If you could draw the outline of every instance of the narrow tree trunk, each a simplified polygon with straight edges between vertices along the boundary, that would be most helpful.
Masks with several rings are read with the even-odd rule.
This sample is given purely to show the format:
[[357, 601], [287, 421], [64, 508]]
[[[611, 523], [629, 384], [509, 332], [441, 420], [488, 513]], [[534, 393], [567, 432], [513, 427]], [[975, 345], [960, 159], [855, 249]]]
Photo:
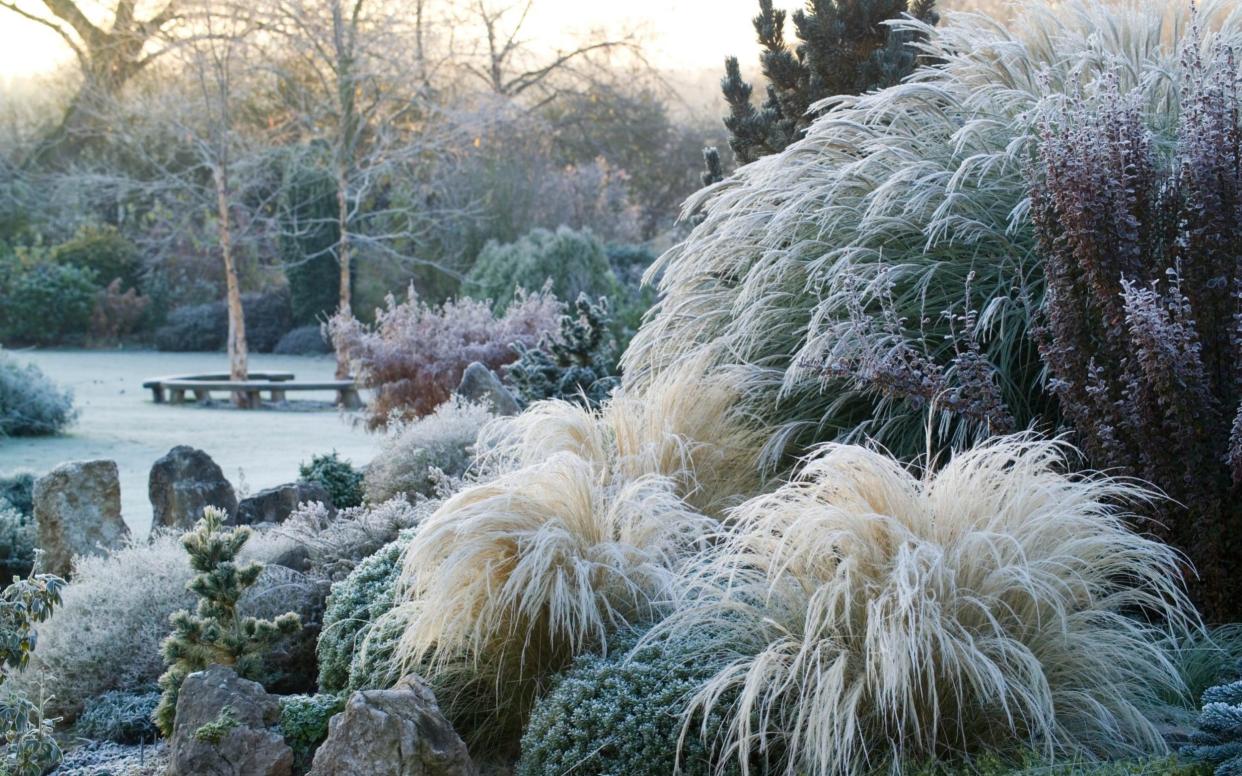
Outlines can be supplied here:
[[[227, 172], [218, 164], [213, 170], [216, 191], [218, 227], [218, 238], [225, 269], [228, 318], [227, 352], [229, 360], [230, 381], [243, 381], [247, 379], [248, 363], [248, 350], [246, 336], [244, 314], [236, 265], [232, 247], [228, 181]], [[234, 403], [240, 408], [250, 408], [248, 394], [235, 391], [232, 395]]]
[[[337, 168], [337, 195], [339, 240], [337, 250], [337, 257], [339, 268], [339, 313], [346, 314], [351, 312], [352, 291], [351, 286], [351, 260], [349, 238], [349, 217], [347, 191], [347, 177], [343, 169]], [[345, 379], [349, 373], [349, 365], [345, 353], [338, 348], [337, 353], [336, 379]]]

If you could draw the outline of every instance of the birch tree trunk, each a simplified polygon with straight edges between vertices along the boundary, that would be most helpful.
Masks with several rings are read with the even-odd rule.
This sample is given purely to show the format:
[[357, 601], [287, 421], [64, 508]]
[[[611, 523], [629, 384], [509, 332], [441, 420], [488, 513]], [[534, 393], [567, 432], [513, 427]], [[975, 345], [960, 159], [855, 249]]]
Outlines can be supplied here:
[[[230, 381], [243, 381], [247, 379], [248, 363], [248, 349], [246, 337], [245, 322], [239, 282], [232, 243], [230, 209], [230, 197], [228, 173], [220, 164], [212, 168], [216, 192], [218, 231], [218, 239], [225, 270], [228, 318], [227, 353], [229, 361]], [[234, 403], [241, 408], [250, 408], [248, 395], [235, 391], [232, 395]]]

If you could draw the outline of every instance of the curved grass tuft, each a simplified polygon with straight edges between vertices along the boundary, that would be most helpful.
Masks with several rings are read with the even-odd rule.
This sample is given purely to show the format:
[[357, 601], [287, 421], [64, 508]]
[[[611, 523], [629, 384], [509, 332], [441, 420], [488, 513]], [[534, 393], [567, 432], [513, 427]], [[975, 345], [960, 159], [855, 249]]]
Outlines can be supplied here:
[[1184, 634], [1198, 625], [1179, 578], [1180, 559], [1173, 549], [1128, 530], [1123, 504], [1149, 499], [1153, 494], [1128, 481], [1096, 475], [1065, 476], [1069, 447], [1022, 436], [998, 440], [957, 456], [937, 473], [918, 477], [890, 457], [861, 447], [828, 445], [809, 456], [797, 478], [770, 494], [749, 500], [732, 513], [733, 527], [690, 577], [684, 602], [650, 637], [723, 628], [732, 651], [700, 656], [720, 667], [689, 704], [685, 719], [725, 714], [728, 751], [745, 771], [756, 753], [768, 759], [773, 773], [820, 775], [868, 772], [895, 764], [1035, 748], [1051, 755], [1108, 756], [1167, 751], [1162, 737], [1145, 713], [1161, 696], [1185, 692], [1168, 648], [1171, 633]]

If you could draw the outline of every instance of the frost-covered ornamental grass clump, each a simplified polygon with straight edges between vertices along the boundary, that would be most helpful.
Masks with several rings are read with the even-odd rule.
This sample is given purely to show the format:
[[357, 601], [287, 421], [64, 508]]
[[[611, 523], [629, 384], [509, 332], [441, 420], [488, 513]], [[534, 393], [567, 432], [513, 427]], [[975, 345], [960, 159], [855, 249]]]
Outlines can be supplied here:
[[375, 505], [399, 496], [410, 498], [435, 496], [438, 485], [446, 478], [461, 478], [473, 461], [473, 449], [480, 430], [493, 416], [487, 407], [455, 397], [438, 408], [431, 414], [390, 429], [383, 447], [367, 469], [365, 483], [366, 500]]
[[34, 364], [21, 365], [10, 355], [0, 351], [0, 437], [15, 436], [51, 435], [63, 431], [76, 417], [71, 393], [58, 387]]
[[[949, 13], [939, 28], [901, 21], [927, 38], [926, 53], [938, 65], [917, 71], [900, 85], [843, 101], [811, 125], [804, 139], [749, 165], [687, 203], [688, 213], [702, 209], [703, 222], [655, 265], [663, 297], [624, 355], [626, 385], [639, 388], [699, 353], [746, 390], [746, 407], [766, 423], [771, 453], [807, 449], [818, 441], [873, 438], [905, 460], [925, 453], [929, 414], [935, 442], [960, 448], [987, 434], [1056, 418], [1040, 379], [1042, 369], [1031, 331], [1042, 293], [1040, 265], [1028, 214], [1026, 169], [1037, 141], [1040, 105], [1074, 93], [1090, 105], [1111, 99], [1113, 78], [1126, 90], [1137, 86], [1146, 118], [1167, 141], [1179, 110], [1178, 49], [1191, 19], [1191, 4], [1149, 0], [1114, 4], [1073, 0], [1023, 5], [1013, 23], [1003, 26], [988, 17]], [[1242, 29], [1242, 7], [1224, 0], [1201, 3], [1198, 15], [1208, 43], [1217, 38], [1238, 42]]]
[[1006, 438], [958, 455], [938, 472], [919, 477], [885, 455], [859, 447], [830, 445], [814, 453], [793, 481], [736, 509], [718, 547], [687, 576], [683, 605], [654, 632], [674, 636], [710, 628], [724, 630], [728, 650], [714, 645], [698, 657], [718, 669], [686, 705], [682, 718], [719, 713], [726, 719], [722, 734], [740, 765], [761, 755], [772, 773], [828, 776], [958, 754], [1015, 753], [1028, 749], [1090, 757], [1162, 753], [1167, 745], [1147, 715], [1162, 693], [1181, 693], [1183, 683], [1167, 650], [1169, 633], [1185, 633], [1196, 617], [1180, 584], [1181, 560], [1171, 548], [1128, 530], [1122, 504], [1152, 497], [1128, 481], [1097, 475], [1063, 475], [1068, 451], [1059, 444], [1019, 438]]

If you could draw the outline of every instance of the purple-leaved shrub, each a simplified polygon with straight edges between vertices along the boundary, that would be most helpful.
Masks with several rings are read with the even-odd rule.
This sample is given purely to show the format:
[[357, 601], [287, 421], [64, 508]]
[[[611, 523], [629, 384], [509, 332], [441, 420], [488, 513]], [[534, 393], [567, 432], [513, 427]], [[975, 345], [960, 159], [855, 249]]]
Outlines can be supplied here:
[[1135, 100], [1120, 92], [1094, 111], [1073, 100], [1044, 123], [1031, 201], [1047, 284], [1044, 318], [1038, 336], [1051, 387], [1091, 464], [1151, 481], [1170, 497], [1147, 511], [1157, 520], [1145, 527], [1183, 551], [1198, 570], [1192, 593], [1211, 621], [1242, 614], [1242, 579], [1232, 568], [1242, 553], [1242, 235], [1242, 99], [1238, 68], [1224, 46], [1203, 58], [1197, 38], [1184, 48], [1182, 105], [1174, 148], [1164, 148], [1149, 130]]

